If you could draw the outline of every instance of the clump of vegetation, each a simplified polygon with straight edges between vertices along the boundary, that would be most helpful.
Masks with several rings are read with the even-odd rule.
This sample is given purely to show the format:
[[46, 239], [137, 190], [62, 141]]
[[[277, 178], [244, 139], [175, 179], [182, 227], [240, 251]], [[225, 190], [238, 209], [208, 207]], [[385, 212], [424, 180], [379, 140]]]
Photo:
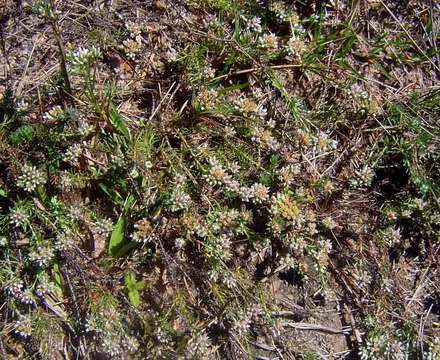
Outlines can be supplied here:
[[440, 204], [440, 105], [438, 35], [439, 6], [419, 0], [406, 4], [388, 1], [264, 1], [218, 0], [98, 2], [38, 0], [25, 3], [11, 1], [0, 10], [0, 69], [5, 69], [0, 88], [0, 248], [1, 322], [0, 352], [5, 358], [224, 359], [274, 358], [297, 359], [341, 358], [380, 359], [439, 359], [439, 288]]

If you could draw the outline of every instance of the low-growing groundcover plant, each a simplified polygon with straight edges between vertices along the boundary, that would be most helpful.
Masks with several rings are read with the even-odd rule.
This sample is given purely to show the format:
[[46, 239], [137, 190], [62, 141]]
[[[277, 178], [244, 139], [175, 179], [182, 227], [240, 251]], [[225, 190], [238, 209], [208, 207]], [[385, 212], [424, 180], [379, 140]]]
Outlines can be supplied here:
[[42, 0], [22, 2], [7, 1], [0, 9], [0, 290], [0, 355], [4, 359], [440, 359], [440, 199], [440, 100], [439, 7], [434, 1], [289, 1], [239, 0], [79, 1]]

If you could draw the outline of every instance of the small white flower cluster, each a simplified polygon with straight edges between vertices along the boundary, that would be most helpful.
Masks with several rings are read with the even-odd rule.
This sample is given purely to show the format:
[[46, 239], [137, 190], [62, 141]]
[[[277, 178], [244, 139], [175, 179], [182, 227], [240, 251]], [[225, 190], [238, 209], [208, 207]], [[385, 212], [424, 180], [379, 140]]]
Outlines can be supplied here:
[[129, 38], [123, 41], [122, 45], [120, 47], [125, 53], [128, 58], [132, 60], [135, 60], [136, 56], [140, 51], [142, 47], [142, 37], [138, 35], [135, 39]]
[[[254, 183], [251, 187], [241, 186], [239, 182], [232, 177], [214, 155], [208, 159], [209, 166], [208, 173], [204, 176], [210, 186], [219, 186], [224, 185], [228, 191], [231, 191], [237, 193], [243, 201], [248, 201], [252, 199], [255, 203], [260, 204], [268, 200], [269, 200], [269, 189], [265, 186], [259, 183]], [[234, 163], [229, 166], [234, 173], [238, 172], [240, 168], [239, 164]]]
[[259, 42], [261, 47], [269, 51], [277, 51], [279, 48], [279, 41], [276, 35], [271, 33], [267, 33], [262, 35], [259, 37]]
[[388, 246], [392, 247], [399, 244], [401, 242], [402, 238], [400, 230], [400, 228], [387, 227], [382, 233], [383, 239], [384, 239]]
[[48, 243], [40, 246], [37, 246], [33, 249], [32, 249], [28, 255], [29, 260], [32, 262], [36, 263], [38, 266], [43, 267], [48, 266], [54, 257], [55, 255], [55, 251], [53, 247], [49, 244]]
[[49, 111], [45, 113], [44, 117], [46, 120], [53, 121], [58, 120], [63, 116], [64, 112], [61, 106], [57, 105], [53, 107], [49, 110]]
[[361, 83], [357, 82], [352, 85], [350, 90], [350, 94], [354, 99], [365, 100], [369, 100], [371, 97], [369, 93], [365, 90], [363, 85]]
[[203, 73], [205, 77], [205, 78], [209, 79], [213, 79], [215, 76], [215, 70], [212, 66], [208, 65], [207, 64], [204, 68]]
[[133, 336], [124, 336], [123, 341], [122, 339], [123, 344], [122, 344], [125, 349], [130, 353], [133, 354], [138, 350], [140, 345], [137, 339]]
[[227, 261], [231, 259], [232, 255], [231, 250], [231, 244], [232, 246], [231, 238], [225, 233], [215, 238], [215, 242], [216, 250], [220, 256], [220, 257], [223, 261]]
[[39, 185], [43, 185], [46, 181], [44, 173], [40, 170], [38, 170], [35, 166], [31, 165], [25, 164], [22, 169], [22, 173], [17, 180], [17, 186], [18, 186], [29, 192], [34, 191]]
[[64, 152], [63, 160], [68, 163], [74, 166], [78, 166], [79, 164], [79, 160], [83, 153], [83, 147], [79, 144], [74, 144], [70, 146], [69, 146], [65, 153]]
[[184, 219], [184, 222], [188, 235], [196, 235], [203, 238], [207, 236], [209, 231], [208, 225], [206, 223], [203, 218], [190, 215], [188, 218]]
[[21, 207], [17, 206], [18, 207], [12, 208], [10, 213], [9, 215], [10, 219], [10, 223], [16, 228], [21, 227], [27, 224], [29, 220], [29, 216], [25, 209]]
[[134, 225], [134, 231], [130, 236], [132, 240], [138, 243], [143, 243], [150, 242], [156, 239], [157, 239], [157, 235], [154, 233], [154, 229], [151, 223], [148, 219], [144, 218], [137, 221]]
[[95, 61], [101, 57], [100, 50], [94, 46], [89, 47], [91, 48], [86, 48], [82, 47], [72, 52], [67, 55], [67, 59], [69, 66], [70, 70], [75, 72], [79, 72], [83, 70], [87, 66], [91, 65]]
[[55, 292], [55, 288], [54, 284], [50, 281], [49, 277], [45, 274], [43, 274], [43, 275], [39, 277], [37, 285], [35, 289], [35, 292], [37, 296], [42, 297], [47, 294], [53, 293]]
[[57, 234], [54, 246], [58, 251], [66, 251], [70, 249], [74, 246], [75, 242], [75, 237], [73, 233], [69, 230], [67, 231], [63, 231], [58, 234]]
[[273, 137], [272, 133], [269, 129], [265, 129], [257, 126], [251, 132], [252, 136], [251, 140], [255, 142], [261, 146], [269, 149], [272, 151], [277, 151], [280, 147], [280, 145], [278, 141]]
[[25, 288], [18, 299], [22, 304], [29, 305], [35, 304], [35, 298], [31, 288]]
[[209, 185], [213, 186], [217, 186], [225, 184], [231, 182], [231, 175], [226, 171], [222, 165], [215, 156], [213, 156], [208, 159], [209, 167], [208, 174], [204, 175]]
[[110, 155], [110, 164], [116, 167], [122, 167], [126, 165], [126, 160], [124, 156], [120, 150], [118, 149], [114, 150], [116, 151], [115, 153]]
[[392, 338], [384, 332], [375, 330], [368, 334], [365, 341], [360, 348], [359, 355], [361, 360], [371, 360], [394, 359], [405, 359], [407, 358], [404, 353], [404, 345], [397, 339]]
[[258, 104], [255, 100], [247, 96], [243, 96], [239, 95], [239, 96], [232, 97], [232, 104], [235, 109], [245, 116], [250, 117], [255, 117], [263, 119], [267, 116], [267, 109], [262, 104]]
[[188, 358], [193, 358], [208, 359], [212, 353], [212, 346], [211, 341], [205, 331], [202, 332], [194, 336], [188, 341], [187, 345], [186, 354]]
[[84, 207], [81, 205], [77, 203], [78, 204], [70, 205], [68, 208], [68, 215], [71, 220], [74, 221], [82, 220], [84, 215]]
[[253, 202], [257, 204], [261, 204], [269, 200], [269, 190], [266, 186], [259, 183], [255, 183], [250, 187], [251, 195]]
[[299, 164], [290, 164], [283, 166], [278, 172], [278, 177], [284, 184], [289, 185], [291, 184], [296, 176], [300, 174], [301, 170], [301, 165]]
[[[122, 326], [118, 321], [110, 321], [109, 316], [104, 310], [103, 312], [99, 312], [93, 316], [87, 318], [84, 326], [87, 333], [93, 333], [94, 337], [99, 340], [97, 343], [101, 351], [110, 356], [111, 357], [119, 357], [125, 353], [133, 353], [138, 350], [139, 344], [137, 339], [124, 333]], [[113, 310], [106, 309], [112, 312]]]
[[20, 279], [14, 279], [8, 283], [4, 288], [4, 291], [9, 295], [16, 298], [22, 295], [24, 285], [23, 281]]
[[78, 121], [78, 132], [81, 136], [86, 137], [92, 133], [93, 133], [94, 129], [94, 127], [91, 123], [90, 125], [85, 118], [80, 118]]
[[226, 209], [228, 210], [220, 211], [218, 214], [218, 228], [219, 230], [224, 228], [227, 229], [232, 228], [240, 219], [240, 213], [238, 210], [234, 209]]
[[429, 347], [427, 352], [425, 352], [424, 357], [427, 360], [439, 360], [440, 358], [440, 337], [434, 337], [429, 343]]
[[236, 134], [236, 129], [235, 131], [234, 127], [230, 126], [226, 126], [223, 128], [224, 134], [227, 138], [234, 137]]
[[60, 174], [60, 184], [63, 189], [69, 189], [73, 187], [75, 183], [74, 175], [66, 171], [62, 171]]
[[372, 279], [372, 277], [365, 267], [365, 265], [361, 263], [359, 263], [352, 273], [352, 276], [355, 280], [356, 285], [360, 288], [366, 291], [371, 283]]
[[215, 15], [208, 13], [203, 18], [202, 23], [203, 21], [203, 26], [209, 28], [221, 28], [222, 26], [221, 22], [218, 19]]
[[0, 247], [6, 247], [8, 244], [8, 239], [4, 236], [0, 236]]
[[217, 104], [219, 95], [217, 91], [215, 89], [211, 89], [203, 88], [197, 95], [197, 100], [200, 104], [200, 108], [202, 111], [206, 111], [213, 110]]
[[92, 225], [94, 225], [92, 229], [93, 234], [94, 234], [106, 237], [112, 232], [113, 228], [113, 224], [112, 220], [107, 218], [102, 218], [104, 219], [99, 219]]
[[129, 21], [125, 23], [126, 30], [127, 29], [129, 32], [131, 37], [135, 38], [140, 35], [141, 35], [142, 30], [140, 25], [132, 21]]
[[312, 142], [315, 148], [318, 153], [325, 153], [325, 152], [337, 149], [338, 145], [338, 141], [336, 139], [332, 139], [328, 133], [321, 131], [314, 137], [313, 138]]
[[331, 240], [326, 239], [324, 240], [319, 240], [318, 243], [318, 248], [315, 254], [314, 255], [315, 260], [314, 265], [316, 270], [322, 273], [325, 273], [326, 267], [328, 266], [329, 260], [329, 253], [330, 253], [332, 249], [332, 245], [330, 241]]
[[353, 178], [349, 179], [350, 186], [353, 188], [361, 188], [368, 187], [371, 185], [375, 175], [374, 171], [370, 166], [366, 165], [364, 167], [359, 170], [355, 170], [355, 175]]
[[186, 175], [179, 173], [178, 173], [174, 175], [173, 180], [174, 185], [177, 186], [177, 187], [182, 186], [186, 183], [187, 179]]
[[283, 240], [284, 244], [290, 248], [295, 254], [295, 255], [302, 256], [305, 254], [307, 243], [306, 239], [303, 236], [299, 235], [295, 232], [291, 232], [286, 234], [283, 236]]
[[229, 273], [224, 269], [224, 263], [230, 260], [232, 256], [232, 249], [231, 251], [232, 242], [230, 236], [226, 232], [221, 234], [213, 234], [205, 243], [205, 252], [210, 268], [208, 272], [211, 281], [216, 282], [220, 280], [224, 281], [225, 277], [230, 277]]
[[246, 24], [247, 29], [252, 32], [261, 33], [262, 31], [261, 18], [257, 16], [254, 16], [253, 18], [247, 19]]
[[223, 272], [223, 274], [220, 279], [223, 285], [224, 284], [227, 288], [232, 289], [237, 288], [238, 284], [238, 283], [235, 277], [231, 276], [229, 273]]
[[270, 11], [274, 13], [279, 22], [288, 22], [291, 15], [291, 13], [285, 4], [281, 1], [275, 1], [271, 3], [270, 7]]
[[14, 330], [14, 333], [21, 337], [26, 338], [32, 335], [33, 327], [31, 318], [27, 316], [20, 316], [20, 318], [15, 322], [13, 332]]
[[179, 237], [175, 239], [174, 244], [175, 242], [175, 247], [180, 250], [184, 248], [187, 243], [187, 239], [183, 237]]
[[191, 202], [191, 198], [190, 195], [185, 192], [182, 186], [178, 186], [173, 189], [173, 190], [171, 194], [170, 201], [170, 207], [171, 211], [176, 212], [182, 210], [188, 209], [189, 206]]
[[299, 37], [295, 35], [292, 35], [285, 46], [285, 48], [287, 55], [287, 59], [290, 60], [299, 59], [305, 51], [306, 50], [306, 46], [304, 40]]
[[20, 279], [14, 279], [8, 283], [4, 288], [5, 293], [10, 296], [21, 302], [23, 304], [30, 305], [35, 303], [34, 297], [30, 288], [24, 288], [24, 284], [22, 280]]
[[331, 230], [335, 229], [338, 225], [338, 224], [332, 217], [328, 216], [324, 218], [321, 223], [325, 229]]
[[116, 357], [122, 355], [123, 350], [120, 343], [120, 338], [117, 334], [111, 333], [107, 333], [102, 336], [101, 345], [102, 351], [107, 354], [111, 357]]
[[252, 311], [248, 311], [244, 312], [241, 312], [234, 320], [232, 326], [232, 330], [233, 334], [235, 334], [240, 338], [241, 338], [247, 335], [250, 329], [252, 315], [253, 315]]
[[280, 258], [279, 263], [280, 264], [279, 266], [283, 268], [287, 268], [287, 269], [295, 267], [295, 266], [297, 263], [296, 259], [289, 253], [286, 254]]
[[24, 112], [28, 109], [29, 105], [29, 103], [23, 98], [21, 98], [16, 101], [16, 106], [17, 112]]
[[89, 333], [95, 332], [99, 332], [102, 330], [100, 330], [102, 326], [101, 325], [98, 317], [89, 317], [85, 320], [84, 329], [86, 333]]

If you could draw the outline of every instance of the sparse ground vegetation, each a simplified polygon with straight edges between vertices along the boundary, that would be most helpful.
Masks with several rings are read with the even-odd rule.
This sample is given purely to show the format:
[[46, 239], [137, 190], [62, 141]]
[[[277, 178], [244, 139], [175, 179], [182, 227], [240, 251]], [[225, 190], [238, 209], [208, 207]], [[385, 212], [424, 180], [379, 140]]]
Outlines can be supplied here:
[[432, 0], [299, 0], [295, 1], [243, 0], [115, 0], [111, 1], [61, 0], [0, 1], [0, 355], [6, 359], [396, 359], [440, 359], [440, 52], [440, 6]]

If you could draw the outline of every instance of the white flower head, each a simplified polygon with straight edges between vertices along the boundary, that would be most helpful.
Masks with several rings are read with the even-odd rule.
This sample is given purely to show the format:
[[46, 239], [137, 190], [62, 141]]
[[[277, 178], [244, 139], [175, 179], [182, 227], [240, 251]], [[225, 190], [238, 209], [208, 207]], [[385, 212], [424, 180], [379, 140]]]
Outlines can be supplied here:
[[43, 172], [32, 165], [25, 164], [22, 169], [22, 174], [18, 177], [17, 181], [17, 185], [27, 191], [30, 192], [34, 191], [39, 185], [45, 184], [46, 180]]

